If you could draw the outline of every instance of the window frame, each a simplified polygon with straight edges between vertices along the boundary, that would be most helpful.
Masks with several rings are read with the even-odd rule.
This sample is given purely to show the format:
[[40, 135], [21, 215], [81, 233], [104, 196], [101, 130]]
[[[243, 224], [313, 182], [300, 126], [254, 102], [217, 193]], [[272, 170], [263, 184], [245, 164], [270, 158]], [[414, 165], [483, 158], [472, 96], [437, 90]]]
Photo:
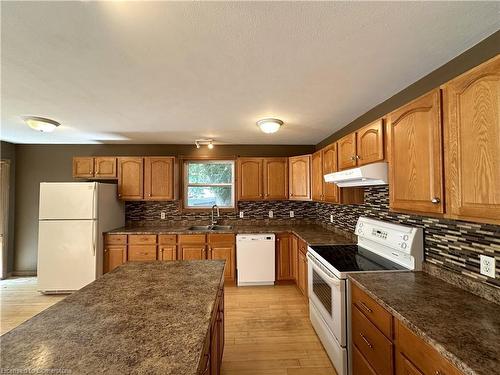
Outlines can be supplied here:
[[[229, 211], [233, 212], [237, 210], [236, 191], [237, 188], [236, 183], [236, 158], [227, 158], [221, 157], [219, 158], [188, 158], [182, 159], [182, 188], [181, 190], [183, 195], [182, 200], [182, 207], [183, 211], [210, 211], [212, 206], [205, 206], [201, 207], [191, 206], [188, 205], [188, 187], [213, 187], [228, 186], [232, 187], [231, 202], [232, 206], [220, 206], [220, 211]], [[213, 184], [207, 183], [188, 183], [188, 168], [189, 164], [213, 164], [218, 162], [221, 164], [231, 164], [232, 170], [232, 179], [231, 183], [217, 183]]]

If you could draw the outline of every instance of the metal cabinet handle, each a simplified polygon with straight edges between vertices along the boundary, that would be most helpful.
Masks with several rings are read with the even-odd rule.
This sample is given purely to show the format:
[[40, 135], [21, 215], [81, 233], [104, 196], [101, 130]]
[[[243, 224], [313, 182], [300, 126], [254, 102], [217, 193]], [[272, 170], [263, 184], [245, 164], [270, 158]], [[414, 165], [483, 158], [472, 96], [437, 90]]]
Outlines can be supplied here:
[[353, 161], [357, 160], [355, 159], [357, 158], [353, 155], [354, 156], [351, 156], [350, 160]]
[[361, 158], [359, 157], [361, 156], [357, 155], [354, 157], [359, 160]]
[[440, 203], [440, 199], [438, 197], [434, 197], [431, 199], [431, 203], [435, 204], [439, 204]]
[[373, 346], [361, 332], [360, 335], [361, 337], [368, 346], [373, 349]]
[[435, 375], [444, 375], [444, 373], [439, 370], [436, 370]]
[[362, 301], [361, 300], [360, 304], [367, 312], [371, 313], [373, 312], [372, 309], [371, 309]]

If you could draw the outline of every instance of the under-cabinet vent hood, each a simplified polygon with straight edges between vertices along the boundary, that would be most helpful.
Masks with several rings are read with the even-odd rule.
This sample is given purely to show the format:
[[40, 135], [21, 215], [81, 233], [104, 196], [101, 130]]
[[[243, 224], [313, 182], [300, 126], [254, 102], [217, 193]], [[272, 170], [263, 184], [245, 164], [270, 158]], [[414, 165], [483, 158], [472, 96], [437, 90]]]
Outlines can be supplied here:
[[324, 175], [325, 182], [335, 183], [340, 187], [355, 187], [360, 186], [383, 185], [388, 184], [387, 172], [388, 168], [386, 162], [380, 162], [362, 166], [360, 167]]

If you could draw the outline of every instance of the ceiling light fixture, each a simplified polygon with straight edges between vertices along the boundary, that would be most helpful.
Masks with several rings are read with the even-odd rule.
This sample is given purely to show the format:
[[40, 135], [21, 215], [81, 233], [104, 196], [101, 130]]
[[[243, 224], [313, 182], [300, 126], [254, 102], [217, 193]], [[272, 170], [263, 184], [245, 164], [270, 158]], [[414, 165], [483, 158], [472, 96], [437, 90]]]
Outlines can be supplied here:
[[32, 116], [28, 116], [23, 118], [27, 125], [34, 130], [42, 132], [51, 132], [55, 130], [61, 124], [53, 120], [41, 117]]
[[277, 132], [284, 123], [281, 120], [273, 118], [268, 118], [257, 121], [257, 124], [261, 131], [268, 134]]
[[202, 145], [206, 145], [208, 148], [209, 149], [213, 149], [214, 147], [213, 139], [197, 139], [199, 140], [195, 140], [195, 147], [199, 149]]

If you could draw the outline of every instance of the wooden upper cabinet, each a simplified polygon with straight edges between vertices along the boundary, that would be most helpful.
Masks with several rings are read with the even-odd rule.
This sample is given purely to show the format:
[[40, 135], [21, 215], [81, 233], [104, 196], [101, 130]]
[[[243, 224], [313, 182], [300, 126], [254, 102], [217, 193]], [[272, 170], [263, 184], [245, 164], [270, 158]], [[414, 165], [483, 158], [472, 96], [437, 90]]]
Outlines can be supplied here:
[[338, 153], [338, 169], [341, 170], [348, 169], [356, 167], [357, 163], [356, 156], [356, 133], [354, 132], [344, 137], [337, 141]]
[[74, 157], [73, 162], [72, 173], [74, 178], [92, 178], [94, 175], [94, 157]]
[[103, 179], [117, 179], [117, 157], [94, 157], [94, 178]]
[[263, 165], [264, 176], [263, 180], [264, 186], [264, 199], [269, 200], [284, 200], [288, 199], [288, 158], [264, 158]]
[[311, 161], [311, 155], [303, 155], [301, 156], [289, 157], [289, 200], [311, 200], [311, 195], [310, 179], [311, 177], [310, 169]]
[[387, 121], [389, 148], [390, 208], [394, 210], [403, 210], [415, 212], [434, 213], [443, 213], [442, 150], [441, 143], [442, 137], [440, 99], [440, 91], [436, 89], [389, 114]]
[[263, 199], [263, 183], [262, 179], [263, 175], [263, 158], [239, 158], [237, 162], [238, 170], [238, 200], [259, 200]]
[[[338, 171], [337, 154], [337, 144], [333, 143], [322, 150], [322, 172], [323, 176]], [[332, 183], [328, 183], [323, 180], [323, 200], [334, 203], [340, 203], [340, 192], [339, 188], [336, 184]]]
[[323, 201], [323, 171], [322, 152], [317, 150], [312, 156], [311, 162], [312, 168], [312, 176], [311, 183], [312, 199], [314, 200]]
[[118, 160], [118, 194], [120, 199], [127, 200], [142, 200], [144, 195], [143, 194], [143, 157], [120, 157]]
[[448, 215], [453, 218], [460, 218], [500, 224], [500, 80], [500, 56], [498, 56], [443, 85], [444, 131], [445, 138], [444, 143], [446, 173], [446, 210]]
[[380, 119], [364, 127], [356, 132], [356, 152], [357, 164], [358, 166], [384, 160], [384, 153], [383, 120]]
[[176, 198], [175, 189], [175, 157], [144, 157], [144, 200], [153, 200], [157, 201], [164, 200], [173, 200]]

